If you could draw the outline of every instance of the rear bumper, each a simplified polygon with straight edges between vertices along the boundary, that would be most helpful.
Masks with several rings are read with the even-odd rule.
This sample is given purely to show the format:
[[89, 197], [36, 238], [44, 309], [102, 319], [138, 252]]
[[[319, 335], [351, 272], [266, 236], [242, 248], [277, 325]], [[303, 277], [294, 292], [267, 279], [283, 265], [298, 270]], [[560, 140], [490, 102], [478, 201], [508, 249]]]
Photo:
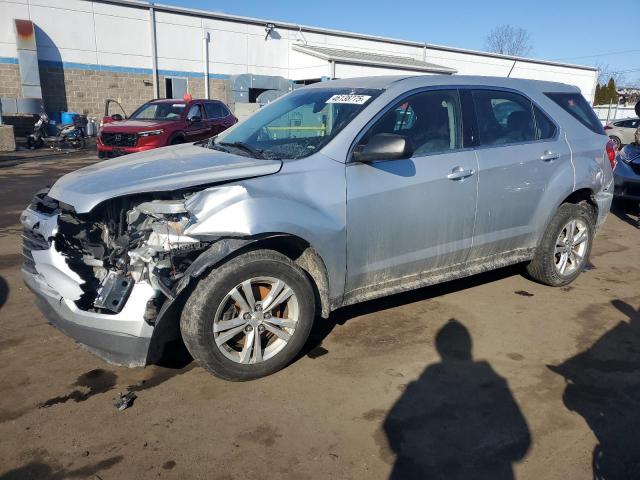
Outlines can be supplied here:
[[613, 193], [614, 187], [613, 182], [611, 182], [608, 187], [602, 189], [594, 195], [594, 199], [597, 205], [598, 209], [598, 214], [596, 222], [596, 229], [599, 229], [604, 223], [610, 211], [614, 195]]
[[132, 293], [124, 309], [117, 315], [107, 315], [84, 311], [77, 308], [74, 303], [64, 299], [47, 284], [41, 276], [22, 269], [22, 273], [25, 284], [35, 293], [37, 306], [50, 323], [64, 333], [78, 342], [93, 354], [112, 364], [130, 367], [143, 366], [147, 364], [147, 357], [153, 328], [143, 320], [144, 310], [146, 303], [143, 299], [148, 292], [145, 291], [146, 284], [139, 284], [138, 294]]

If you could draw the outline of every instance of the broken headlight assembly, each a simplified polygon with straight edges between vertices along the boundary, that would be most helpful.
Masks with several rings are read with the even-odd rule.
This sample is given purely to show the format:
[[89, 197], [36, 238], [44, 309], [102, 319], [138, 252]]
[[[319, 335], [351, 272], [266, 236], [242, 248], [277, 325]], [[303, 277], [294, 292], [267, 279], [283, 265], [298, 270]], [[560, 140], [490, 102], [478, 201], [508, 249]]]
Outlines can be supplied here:
[[189, 265], [206, 245], [195, 238], [184, 234], [185, 230], [196, 221], [185, 207], [185, 199], [165, 200], [153, 200], [134, 204], [122, 198], [118, 202], [104, 206], [90, 218], [77, 216], [69, 212], [61, 214], [58, 222], [59, 228], [56, 237], [56, 247], [66, 258], [67, 264], [85, 281], [81, 286], [83, 294], [75, 303], [84, 310], [95, 310], [105, 313], [119, 313], [123, 308], [136, 283], [144, 282], [151, 286], [157, 293], [153, 300], [166, 296], [171, 297], [171, 289], [174, 283], [183, 276]]

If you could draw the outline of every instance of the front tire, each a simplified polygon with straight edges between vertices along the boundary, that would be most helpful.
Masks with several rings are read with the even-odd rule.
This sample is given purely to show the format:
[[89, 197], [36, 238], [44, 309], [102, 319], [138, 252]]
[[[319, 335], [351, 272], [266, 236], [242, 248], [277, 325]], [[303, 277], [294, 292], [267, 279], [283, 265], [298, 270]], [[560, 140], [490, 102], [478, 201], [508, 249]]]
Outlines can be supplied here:
[[579, 204], [566, 203], [561, 205], [545, 231], [542, 241], [537, 250], [534, 258], [527, 267], [527, 271], [532, 278], [544, 284], [551, 286], [562, 286], [573, 282], [579, 275], [588, 261], [595, 231], [594, 222], [595, 213], [593, 207], [584, 201]]
[[283, 368], [293, 360], [303, 347], [309, 335], [315, 316], [315, 301], [312, 287], [304, 271], [283, 254], [269, 250], [255, 250], [238, 256], [217, 268], [199, 282], [187, 301], [181, 316], [180, 325], [183, 339], [188, 350], [201, 366], [220, 378], [233, 381], [245, 381], [269, 375]]

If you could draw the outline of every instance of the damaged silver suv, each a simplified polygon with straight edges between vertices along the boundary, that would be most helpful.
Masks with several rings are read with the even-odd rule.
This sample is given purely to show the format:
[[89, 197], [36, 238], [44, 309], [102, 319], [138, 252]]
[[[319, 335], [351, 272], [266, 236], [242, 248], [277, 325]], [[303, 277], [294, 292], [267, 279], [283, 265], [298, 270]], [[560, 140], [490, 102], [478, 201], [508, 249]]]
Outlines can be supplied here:
[[203, 368], [228, 380], [245, 380], [270, 374], [286, 366], [303, 348], [315, 319], [321, 320], [339, 307], [524, 261], [532, 278], [555, 287], [574, 281], [587, 261], [594, 236], [609, 211], [613, 190], [612, 169], [605, 146], [608, 139], [593, 112], [577, 89], [563, 84], [484, 77], [416, 76], [364, 78], [323, 82], [291, 92], [210, 141], [168, 147], [95, 164], [62, 177], [50, 190], [39, 192], [21, 217], [24, 228], [24, 279], [36, 295], [38, 305], [50, 322], [108, 362], [135, 367], [156, 362], [182, 342]]

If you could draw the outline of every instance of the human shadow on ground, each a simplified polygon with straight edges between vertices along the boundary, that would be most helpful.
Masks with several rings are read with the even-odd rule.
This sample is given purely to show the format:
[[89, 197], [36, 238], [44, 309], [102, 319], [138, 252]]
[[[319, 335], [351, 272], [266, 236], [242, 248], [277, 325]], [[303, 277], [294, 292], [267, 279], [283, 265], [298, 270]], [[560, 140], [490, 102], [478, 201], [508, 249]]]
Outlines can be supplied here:
[[452, 318], [436, 335], [435, 342], [441, 361], [427, 366], [419, 378], [408, 385], [401, 397], [390, 410], [383, 424], [388, 443], [396, 458], [390, 479], [476, 479], [509, 480], [514, 478], [513, 463], [524, 458], [530, 446], [531, 439], [527, 423], [516, 402], [505, 379], [499, 376], [487, 361], [475, 361], [472, 356], [472, 341], [469, 330], [460, 322]]
[[59, 480], [76, 479], [101, 478], [98, 473], [108, 469], [121, 462], [124, 457], [121, 455], [117, 455], [90, 465], [74, 469], [69, 469], [49, 464], [45, 462], [40, 458], [36, 458], [23, 466], [0, 474], [0, 480], [25, 480], [29, 479], [40, 480]]
[[621, 300], [613, 300], [611, 304], [628, 318], [605, 333], [589, 348], [557, 366], [549, 366], [551, 370], [563, 376], [567, 382], [563, 397], [565, 406], [583, 417], [597, 438], [598, 443], [594, 449], [592, 457], [593, 478], [599, 480], [640, 479], [640, 310]]
[[9, 287], [8, 282], [3, 278], [5, 277], [0, 276], [0, 310], [6, 302], [8, 298], [9, 294]]

